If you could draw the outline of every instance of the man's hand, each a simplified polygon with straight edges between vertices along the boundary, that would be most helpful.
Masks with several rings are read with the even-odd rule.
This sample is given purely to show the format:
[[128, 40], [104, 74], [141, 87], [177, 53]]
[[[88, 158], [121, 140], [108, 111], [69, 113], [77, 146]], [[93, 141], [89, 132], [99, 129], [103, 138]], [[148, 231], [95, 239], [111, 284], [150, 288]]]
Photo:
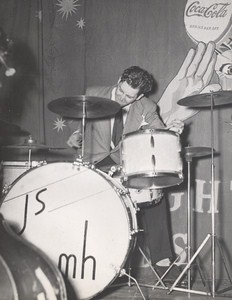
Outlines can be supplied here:
[[80, 149], [82, 146], [82, 135], [78, 129], [77, 131], [73, 132], [73, 133], [69, 138], [67, 142], [67, 143], [69, 147], [76, 148]]
[[209, 91], [216, 91], [220, 90], [221, 86], [219, 84], [209, 85], [211, 79], [215, 70], [216, 56], [215, 49], [215, 45], [213, 42], [209, 42], [206, 46], [203, 42], [200, 42], [196, 49], [190, 49], [182, 65], [177, 74], [174, 78], [170, 83], [164, 92], [158, 104], [160, 107], [160, 113], [163, 120], [167, 126], [172, 120], [176, 119], [185, 120], [193, 115], [199, 111], [191, 109], [190, 108], [181, 106], [177, 104], [178, 100], [193, 95], [201, 93], [206, 92], [205, 87]]
[[179, 134], [181, 134], [183, 132], [184, 126], [184, 122], [180, 120], [176, 119], [174, 119], [174, 120], [170, 122], [169, 126], [166, 128]]

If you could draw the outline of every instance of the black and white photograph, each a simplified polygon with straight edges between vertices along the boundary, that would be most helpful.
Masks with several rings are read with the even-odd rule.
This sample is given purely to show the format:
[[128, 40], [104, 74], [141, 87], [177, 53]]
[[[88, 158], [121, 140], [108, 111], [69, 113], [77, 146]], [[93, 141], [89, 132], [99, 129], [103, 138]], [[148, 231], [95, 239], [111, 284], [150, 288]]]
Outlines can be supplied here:
[[129, 300], [232, 299], [232, 57], [232, 0], [0, 0], [0, 300]]

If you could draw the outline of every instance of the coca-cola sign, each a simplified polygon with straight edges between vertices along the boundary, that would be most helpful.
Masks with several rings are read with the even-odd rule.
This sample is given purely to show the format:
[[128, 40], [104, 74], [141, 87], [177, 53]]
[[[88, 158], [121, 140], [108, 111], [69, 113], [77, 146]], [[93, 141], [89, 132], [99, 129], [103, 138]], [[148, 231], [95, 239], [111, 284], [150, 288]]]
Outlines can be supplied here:
[[232, 0], [223, 1], [213, 0], [188, 0], [186, 4], [184, 17], [184, 21], [187, 33], [195, 42], [201, 41], [206, 42], [213, 41], [218, 42], [226, 34], [229, 29], [231, 25], [232, 13]]

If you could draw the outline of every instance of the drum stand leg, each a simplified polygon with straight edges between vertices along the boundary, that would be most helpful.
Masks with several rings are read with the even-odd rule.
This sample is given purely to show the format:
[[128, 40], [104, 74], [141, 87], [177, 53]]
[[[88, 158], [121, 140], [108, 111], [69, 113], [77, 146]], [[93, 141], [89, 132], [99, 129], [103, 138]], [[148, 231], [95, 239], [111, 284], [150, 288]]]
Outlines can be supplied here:
[[[151, 285], [140, 283], [133, 277], [131, 275], [131, 258], [129, 261], [128, 273], [126, 273], [125, 269], [121, 269], [119, 277], [126, 276], [128, 277], [128, 281], [127, 284], [130, 288], [133, 284], [133, 282], [135, 283], [140, 293], [144, 300], [146, 300], [146, 299], [140, 287], [141, 286], [150, 288], [155, 289], [155, 288], [160, 289], [168, 289], [162, 280], [162, 277], [164, 277], [164, 274], [161, 278], [155, 269], [152, 265], [150, 261], [143, 251], [139, 245], [138, 248], [139, 251], [142, 255], [145, 260], [148, 264], [152, 271], [155, 275], [158, 281], [156, 285]], [[121, 284], [114, 284], [110, 286], [112, 287], [125, 286], [125, 283]], [[160, 284], [160, 286], [157, 285]]]
[[[155, 275], [158, 280], [158, 281], [154, 287], [154, 285], [150, 285], [142, 284], [143, 286], [150, 287], [154, 289], [156, 288], [163, 289], [168, 289], [162, 280], [166, 274], [164, 274], [161, 278], [155, 269], [152, 265], [150, 261], [146, 256], [142, 250], [140, 246], [139, 249], [139, 250], [142, 255], [148, 264], [150, 268]], [[161, 286], [158, 285], [160, 284]], [[166, 271], [165, 273], [167, 273]]]
[[[198, 254], [201, 250], [203, 246], [199, 248], [197, 252], [191, 257], [191, 209], [192, 211], [191, 202], [191, 168], [192, 156], [190, 155], [186, 155], [186, 157], [188, 168], [188, 181], [187, 202], [187, 253], [187, 263], [185, 267], [179, 276], [171, 287], [169, 293], [173, 291], [174, 290], [181, 291], [185, 291], [185, 292], [198, 294], [205, 295], [209, 295], [209, 293], [200, 291], [192, 290], [191, 287], [191, 266], [192, 264], [195, 260]], [[176, 286], [187, 271], [187, 289], [183, 288], [177, 288]], [[196, 265], [198, 266], [200, 275], [204, 285], [205, 285], [206, 281], [207, 280], [203, 279], [203, 274], [200, 268], [200, 266]], [[207, 236], [208, 237], [204, 240], [202, 244], [206, 243], [209, 237]]]

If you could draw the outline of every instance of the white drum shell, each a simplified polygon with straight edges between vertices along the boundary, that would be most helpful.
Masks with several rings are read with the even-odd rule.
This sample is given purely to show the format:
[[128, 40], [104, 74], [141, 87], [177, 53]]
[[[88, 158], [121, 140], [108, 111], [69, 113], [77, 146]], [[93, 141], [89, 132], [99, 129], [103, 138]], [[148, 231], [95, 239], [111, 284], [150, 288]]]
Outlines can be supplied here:
[[125, 186], [133, 188], [143, 189], [162, 188], [181, 183], [183, 181], [182, 168], [182, 160], [180, 155], [181, 147], [179, 135], [173, 132], [162, 129], [156, 130], [148, 129], [127, 134], [123, 137], [121, 154], [122, 160], [122, 175], [125, 179]]
[[[6, 219], [17, 228], [18, 232], [23, 229], [23, 236], [46, 253], [56, 265], [60, 265], [60, 269], [64, 274], [68, 270], [68, 279], [72, 286], [78, 299], [89, 299], [98, 294], [117, 277], [135, 243], [135, 237], [133, 233], [137, 231], [136, 210], [134, 206], [122, 185], [116, 183], [107, 175], [100, 171], [83, 166], [70, 163], [51, 163], [44, 166], [31, 169], [16, 180], [6, 195], [1, 207], [1, 212]], [[69, 255], [70, 257], [69, 263], [66, 262]]]

